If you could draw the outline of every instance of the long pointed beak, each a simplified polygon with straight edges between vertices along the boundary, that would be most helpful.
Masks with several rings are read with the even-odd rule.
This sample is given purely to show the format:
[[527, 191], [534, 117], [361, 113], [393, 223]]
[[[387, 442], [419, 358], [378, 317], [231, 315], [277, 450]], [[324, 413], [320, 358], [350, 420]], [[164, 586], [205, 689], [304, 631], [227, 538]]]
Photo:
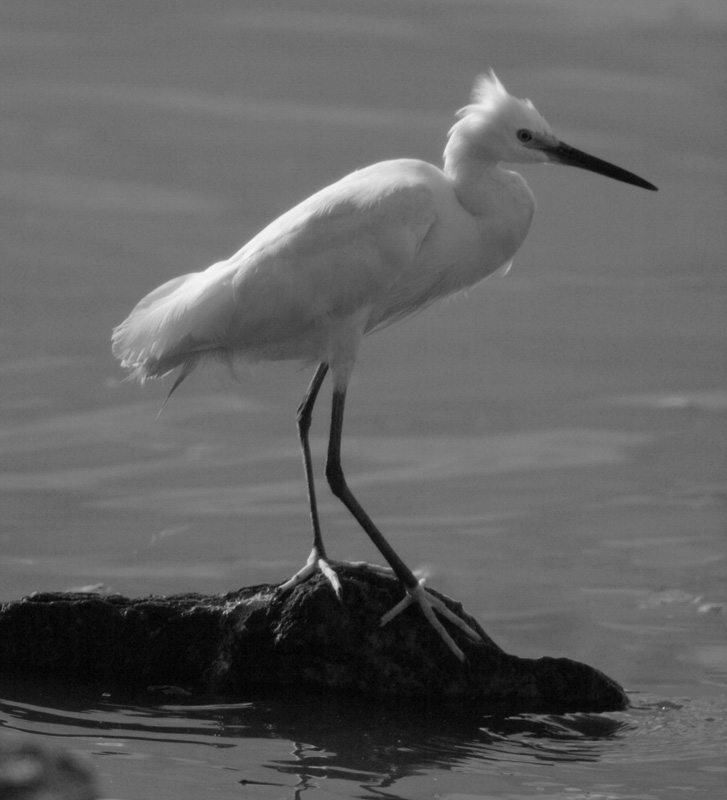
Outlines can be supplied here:
[[572, 147], [562, 142], [558, 142], [554, 145], [545, 145], [540, 148], [548, 154], [551, 160], [557, 163], [573, 166], [590, 171], [639, 187], [653, 191], [658, 191], [657, 187], [632, 173], [617, 166]]

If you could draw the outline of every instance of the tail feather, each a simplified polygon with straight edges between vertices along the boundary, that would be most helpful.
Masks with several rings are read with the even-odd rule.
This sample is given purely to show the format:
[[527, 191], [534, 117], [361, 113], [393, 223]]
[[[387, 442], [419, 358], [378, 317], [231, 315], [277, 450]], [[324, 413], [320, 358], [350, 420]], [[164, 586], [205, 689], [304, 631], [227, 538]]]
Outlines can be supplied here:
[[217, 275], [213, 269], [198, 273], [192, 273], [175, 278], [159, 287], [142, 299], [123, 322], [114, 329], [112, 336], [112, 352], [130, 372], [130, 377], [140, 381], [165, 375], [181, 365], [183, 369], [172, 390], [189, 374], [203, 356], [221, 348], [232, 311], [232, 292], [227, 280], [210, 280]]

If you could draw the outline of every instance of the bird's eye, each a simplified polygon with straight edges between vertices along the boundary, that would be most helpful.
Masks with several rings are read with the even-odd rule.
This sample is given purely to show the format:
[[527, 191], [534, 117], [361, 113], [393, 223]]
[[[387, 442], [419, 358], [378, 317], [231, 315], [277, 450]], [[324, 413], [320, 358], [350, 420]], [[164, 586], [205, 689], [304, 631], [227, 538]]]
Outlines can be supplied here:
[[532, 133], [526, 129], [519, 129], [516, 135], [519, 141], [523, 143], [528, 143], [532, 141], [533, 137]]

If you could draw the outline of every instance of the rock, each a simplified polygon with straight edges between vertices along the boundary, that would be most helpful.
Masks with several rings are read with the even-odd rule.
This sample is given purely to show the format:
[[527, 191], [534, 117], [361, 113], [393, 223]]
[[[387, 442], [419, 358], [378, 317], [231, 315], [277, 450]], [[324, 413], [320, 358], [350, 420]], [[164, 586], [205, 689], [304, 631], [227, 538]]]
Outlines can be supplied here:
[[273, 585], [259, 585], [220, 596], [184, 595], [133, 599], [84, 593], [42, 593], [0, 606], [0, 674], [45, 677], [73, 682], [108, 681], [130, 687], [166, 685], [240, 695], [254, 688], [280, 688], [364, 693], [379, 696], [414, 696], [472, 702], [489, 711], [547, 713], [616, 711], [628, 706], [626, 695], [618, 684], [592, 667], [564, 658], [525, 659], [505, 653], [455, 601], [433, 592], [483, 637], [478, 644], [446, 624], [467, 659], [461, 664], [413, 606], [381, 628], [380, 617], [403, 597], [399, 582], [362, 568], [347, 566], [337, 569], [344, 589], [339, 602], [327, 581], [318, 575], [281, 597]]
[[99, 797], [95, 779], [88, 768], [69, 752], [46, 744], [36, 739], [14, 735], [0, 734], [0, 799], [5, 800], [94, 800]]

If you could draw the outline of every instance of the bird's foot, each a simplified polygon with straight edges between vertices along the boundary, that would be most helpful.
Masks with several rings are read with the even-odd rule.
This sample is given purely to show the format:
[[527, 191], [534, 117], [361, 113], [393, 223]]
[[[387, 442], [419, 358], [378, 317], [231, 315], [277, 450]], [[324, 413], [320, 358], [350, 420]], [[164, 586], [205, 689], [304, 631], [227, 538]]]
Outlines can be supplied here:
[[455, 625], [474, 641], [481, 642], [481, 636], [463, 620], [451, 611], [445, 603], [435, 596], [427, 592], [424, 586], [426, 580], [420, 579], [416, 588], [407, 588], [407, 596], [381, 618], [380, 626], [384, 626], [413, 603], [417, 603], [428, 621], [454, 654], [461, 661], [465, 661], [464, 654], [454, 641], [437, 617], [435, 611], [444, 618]]
[[331, 560], [322, 556], [315, 548], [311, 553], [304, 567], [300, 570], [287, 581], [277, 587], [277, 593], [284, 594], [288, 592], [311, 577], [316, 571], [320, 571], [330, 582], [337, 596], [340, 597], [341, 585], [336, 571], [336, 567], [346, 567], [368, 572], [378, 576], [398, 580], [393, 570], [389, 567], [362, 561], [345, 561]]
[[331, 564], [319, 550], [314, 547], [304, 567], [293, 575], [290, 579], [277, 587], [277, 593], [282, 595], [288, 592], [311, 577], [315, 572], [320, 571], [330, 583], [337, 597], [341, 597], [341, 584], [337, 574]]

